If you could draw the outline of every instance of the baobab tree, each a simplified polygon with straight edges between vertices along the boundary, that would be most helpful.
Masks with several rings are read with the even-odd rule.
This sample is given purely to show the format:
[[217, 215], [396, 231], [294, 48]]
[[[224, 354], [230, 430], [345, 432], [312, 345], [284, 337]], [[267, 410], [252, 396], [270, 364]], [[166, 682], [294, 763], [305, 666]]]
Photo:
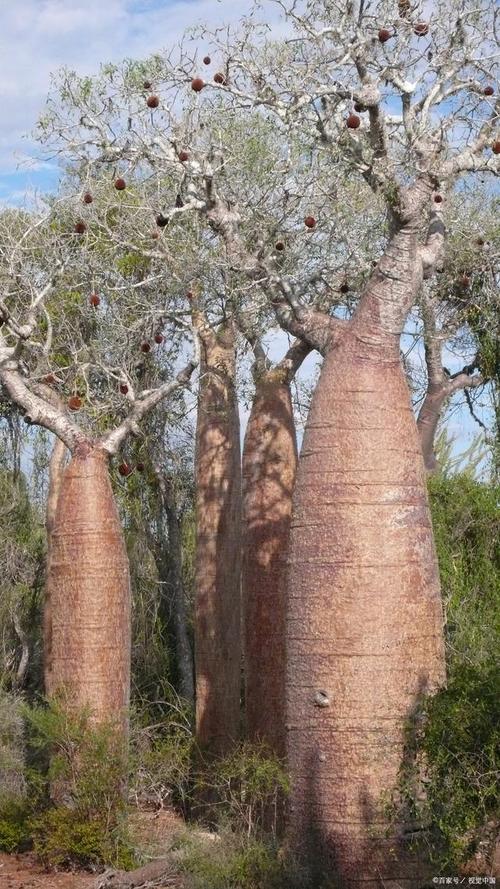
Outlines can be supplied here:
[[[45, 628], [45, 682], [48, 695], [64, 690], [72, 707], [89, 707], [95, 720], [117, 720], [126, 726], [130, 679], [130, 595], [128, 562], [109, 477], [109, 459], [117, 454], [131, 434], [140, 434], [140, 421], [162, 401], [187, 384], [197, 362], [197, 345], [192, 356], [179, 360], [179, 330], [191, 332], [189, 319], [177, 318], [167, 295], [155, 294], [151, 276], [142, 276], [139, 287], [119, 266], [122, 259], [106, 249], [104, 224], [100, 229], [96, 213], [91, 236], [82, 218], [82, 194], [28, 215], [4, 212], [0, 229], [0, 273], [2, 280], [0, 347], [0, 380], [7, 397], [22, 411], [26, 422], [48, 428], [68, 449], [71, 459], [61, 475], [61, 447], [55, 449], [48, 516], [49, 550]], [[174, 343], [159, 362], [147, 357], [154, 347], [159, 353], [167, 328]], [[117, 470], [124, 481], [135, 468], [123, 460]], [[107, 252], [107, 264], [102, 263], [102, 253]]]
[[[345, 886], [394, 879], [422, 879], [423, 867], [407, 849], [407, 824], [383, 825], [383, 791], [396, 783], [403, 753], [404, 727], [422, 694], [431, 692], [445, 680], [439, 586], [418, 436], [399, 359], [399, 336], [425, 279], [431, 277], [443, 253], [445, 234], [442, 205], [462, 174], [496, 171], [496, 105], [484, 62], [475, 62], [494, 26], [492, 12], [462, 3], [451, 28], [443, 4], [430, 22], [416, 18], [416, 11], [396, 17], [387, 4], [377, 9], [377, 20], [368, 9], [317, 4], [284, 8], [295, 34], [279, 51], [270, 43], [259, 53], [248, 32], [223, 47], [214, 34], [214, 44], [228, 62], [221, 87], [234, 107], [262, 106], [319, 153], [321, 163], [331, 164], [339, 154], [351, 156], [352, 166], [386, 202], [389, 224], [385, 249], [363, 290], [353, 317], [342, 330], [327, 317], [315, 320], [311, 335], [323, 334], [326, 356], [310, 410], [296, 484], [289, 565], [287, 631], [287, 709], [288, 757], [293, 780], [290, 839], [312, 866], [336, 875]], [[301, 312], [292, 283], [276, 273], [275, 264], [250, 249], [240, 228], [240, 206], [228, 206], [223, 183], [211, 176], [206, 195], [206, 218], [224, 241], [232, 262], [266, 283], [271, 302], [275, 292], [286, 299], [293, 322]], [[467, 113], [471, 132], [459, 133], [456, 122]], [[313, 229], [317, 219], [312, 211], [305, 224]], [[389, 107], [389, 98], [400, 101], [396, 114]], [[186, 65], [172, 73], [185, 81]], [[454, 108], [451, 116], [446, 103], [452, 96]]]
[[[403, 818], [388, 825], [383, 806], [384, 793], [396, 784], [404, 752], [404, 730], [421, 697], [444, 683], [443, 619], [420, 443], [398, 351], [405, 319], [442, 258], [446, 237], [444, 213], [449, 196], [464, 177], [496, 173], [500, 149], [496, 87], [495, 10], [484, 0], [476, 4], [463, 0], [458, 4], [437, 3], [429, 20], [418, 5], [379, 3], [376, 10], [359, 3], [278, 3], [290, 33], [282, 41], [270, 40], [255, 16], [245, 20], [238, 32], [202, 33], [217, 68], [210, 81], [201, 76], [195, 51], [185, 44], [175, 58], [150, 60], [155, 95], [147, 97], [139, 80], [147, 67], [114, 71], [92, 91], [81, 81], [70, 93], [71, 151], [91, 154], [97, 163], [142, 165], [177, 177], [179, 202], [173, 190], [164, 194], [163, 218], [170, 222], [180, 213], [202, 221], [218, 238], [232, 273], [247, 279], [249, 290], [263, 294], [281, 326], [325, 355], [308, 419], [295, 486], [287, 591], [286, 733], [292, 785], [289, 843], [310, 868], [349, 886], [398, 880], [421, 881], [426, 865], [407, 848], [412, 829]], [[328, 216], [337, 170], [346, 168], [386, 211], [385, 232], [370, 275], [361, 282], [355, 311], [344, 321], [313, 308], [304, 297], [314, 281], [325, 287], [320, 271], [337, 239], [343, 208]], [[266, 186], [255, 187], [230, 143], [236, 120], [240, 129], [279, 132], [280, 148], [266, 168]], [[299, 274], [289, 274], [276, 255], [276, 229], [284, 230], [288, 245], [307, 239], [308, 257]], [[59, 139], [66, 139], [68, 116], [53, 101], [42, 124]], [[130, 126], [110, 128], [109, 105], [114, 110], [120, 98], [127, 101]], [[183, 89], [186, 100], [182, 115], [176, 113]], [[63, 75], [64, 97], [68, 95], [68, 75]]]

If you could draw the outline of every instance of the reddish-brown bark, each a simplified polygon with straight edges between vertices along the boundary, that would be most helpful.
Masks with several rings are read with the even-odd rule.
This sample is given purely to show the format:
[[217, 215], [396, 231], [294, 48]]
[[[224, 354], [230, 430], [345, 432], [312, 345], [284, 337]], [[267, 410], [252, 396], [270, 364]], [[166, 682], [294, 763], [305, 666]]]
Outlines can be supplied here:
[[426, 862], [414, 860], [403, 840], [408, 824], [388, 824], [383, 807], [385, 797], [394, 789], [403, 757], [405, 727], [422, 693], [431, 692], [444, 681], [443, 623], [439, 584], [420, 443], [399, 356], [399, 330], [422, 279], [415, 224], [397, 231], [364, 294], [355, 318], [337, 346], [328, 349], [308, 419], [297, 475], [291, 532], [287, 600], [287, 745], [292, 785], [289, 832], [291, 844], [313, 870], [325, 873], [343, 887], [420, 884]]
[[51, 534], [47, 587], [47, 607], [50, 617], [46, 622], [45, 681], [48, 696], [63, 691], [70, 705], [75, 708], [88, 707], [96, 721], [115, 720], [126, 727], [130, 676], [130, 589], [128, 560], [108, 472], [108, 453], [89, 446], [74, 454], [63, 475]]
[[238, 736], [240, 717], [241, 630], [240, 624], [241, 540], [241, 464], [238, 404], [235, 386], [235, 335], [232, 326], [222, 327], [215, 333], [201, 322], [199, 329], [202, 346], [201, 353], [195, 464], [196, 478], [196, 567], [195, 642], [196, 685], [196, 729], [199, 743], [215, 754], [223, 753]]
[[285, 607], [286, 567], [293, 492], [297, 462], [296, 436], [290, 387], [286, 373], [280, 368], [265, 372], [256, 380], [256, 388], [246, 432], [243, 453], [243, 531], [242, 596], [244, 609], [246, 730], [249, 739], [265, 741], [279, 756], [284, 755], [284, 720]]

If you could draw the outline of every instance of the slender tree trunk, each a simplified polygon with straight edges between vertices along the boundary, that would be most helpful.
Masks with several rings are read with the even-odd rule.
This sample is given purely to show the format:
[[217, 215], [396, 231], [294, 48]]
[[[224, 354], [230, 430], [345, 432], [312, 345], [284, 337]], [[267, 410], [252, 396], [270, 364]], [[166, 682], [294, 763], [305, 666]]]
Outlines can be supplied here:
[[88, 706], [95, 721], [114, 721], [126, 728], [130, 678], [130, 589], [128, 561], [108, 472], [108, 456], [103, 450], [87, 446], [74, 455], [63, 474], [50, 539], [47, 591], [50, 618], [46, 621], [45, 682], [48, 695], [65, 692], [70, 706], [77, 708]]
[[246, 432], [243, 454], [243, 533], [242, 594], [244, 609], [246, 691], [245, 695], [247, 736], [251, 739], [264, 741], [281, 757], [285, 752], [285, 688], [284, 679], [285, 657], [285, 604], [286, 570], [293, 491], [297, 464], [297, 447], [290, 386], [285, 374], [280, 368], [262, 373], [256, 380], [256, 389]]
[[[300, 458], [292, 525], [287, 630], [288, 664], [287, 689], [287, 721], [290, 768], [293, 780], [291, 827], [295, 842], [331, 874], [336, 874], [342, 886], [374, 886], [412, 877], [412, 859], [402, 847], [405, 824], [388, 827], [383, 811], [384, 796], [395, 787], [403, 755], [404, 729], [422, 694], [433, 691], [444, 681], [443, 624], [437, 569], [420, 444], [394, 336], [377, 350], [371, 345], [371, 362], [366, 362], [366, 344], [351, 333], [339, 348], [327, 354], [313, 399]], [[418, 878], [421, 865], [414, 863], [413, 877]]]
[[223, 753], [239, 735], [240, 709], [241, 632], [240, 623], [241, 466], [238, 405], [235, 384], [235, 336], [232, 327], [227, 327], [215, 333], [205, 328], [202, 334], [202, 351], [196, 437], [196, 594], [195, 617], [196, 711], [196, 724], [199, 743], [215, 754]]
[[183, 581], [183, 563], [182, 542], [176, 502], [170, 479], [161, 471], [160, 467], [155, 467], [155, 472], [160, 490], [167, 523], [168, 535], [168, 557], [164, 558], [165, 553], [159, 553], [159, 570], [170, 591], [169, 600], [171, 601], [177, 666], [179, 678], [179, 693], [189, 704], [194, 704], [194, 689], [193, 656], [187, 625], [187, 614], [185, 593]]
[[418, 415], [417, 426], [419, 432], [423, 456], [426, 469], [430, 473], [435, 471], [437, 467], [437, 460], [435, 455], [434, 448], [436, 433], [442, 411], [447, 400], [451, 395], [445, 386], [435, 386], [431, 385], [426, 394]]

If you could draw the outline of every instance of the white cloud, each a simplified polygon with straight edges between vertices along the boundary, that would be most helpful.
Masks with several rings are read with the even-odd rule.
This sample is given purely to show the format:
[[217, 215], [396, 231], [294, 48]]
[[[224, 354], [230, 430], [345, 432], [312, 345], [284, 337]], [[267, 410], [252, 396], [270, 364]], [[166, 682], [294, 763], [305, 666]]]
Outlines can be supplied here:
[[23, 138], [33, 130], [49, 89], [51, 74], [64, 64], [82, 74], [94, 73], [102, 62], [119, 60], [125, 57], [141, 58], [174, 45], [187, 27], [204, 22], [212, 27], [237, 19], [251, 8], [251, 0], [239, 4], [228, 0], [123, 0], [19, 0], [15, 3], [2, 4], [2, 28], [0, 36], [0, 101], [2, 108], [0, 123], [0, 176], [11, 173], [18, 167], [19, 155], [29, 153], [30, 145]]

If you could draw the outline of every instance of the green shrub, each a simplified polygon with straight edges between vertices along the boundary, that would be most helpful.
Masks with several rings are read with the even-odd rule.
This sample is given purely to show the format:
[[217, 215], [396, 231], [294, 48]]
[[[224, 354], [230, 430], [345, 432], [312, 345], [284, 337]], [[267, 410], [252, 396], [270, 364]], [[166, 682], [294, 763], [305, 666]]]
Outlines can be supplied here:
[[4, 798], [0, 802], [0, 851], [11, 853], [26, 848], [30, 845], [31, 835], [29, 820], [30, 811], [25, 801], [15, 798]]
[[255, 840], [223, 832], [221, 836], [203, 844], [192, 840], [186, 842], [182, 859], [182, 869], [192, 877], [194, 889], [288, 889], [290, 883], [283, 863], [274, 847]]
[[500, 604], [500, 487], [479, 483], [464, 473], [447, 478], [439, 475], [431, 479], [429, 484], [433, 524], [445, 609], [448, 670], [450, 675], [463, 663], [487, 663], [498, 649]]
[[46, 866], [55, 867], [67, 866], [96, 867], [104, 863], [126, 870], [135, 866], [136, 862], [135, 856], [127, 838], [126, 827], [113, 817], [112, 827], [108, 819], [109, 813], [104, 813], [100, 816], [96, 815], [89, 819], [81, 811], [64, 806], [60, 806], [48, 810], [31, 822], [34, 851]]
[[444, 601], [448, 686], [434, 696], [423, 700], [408, 730], [407, 758], [395, 796], [399, 813], [402, 806], [427, 829], [422, 835], [437, 863], [444, 868], [458, 868], [475, 853], [488, 823], [498, 820], [498, 783], [500, 732], [500, 686], [496, 653], [499, 649], [500, 579], [500, 489], [488, 486], [463, 474], [450, 477], [437, 476], [430, 481], [431, 504]]
[[135, 864], [126, 829], [127, 805], [125, 795], [128, 762], [126, 749], [121, 732], [111, 725], [93, 726], [87, 712], [71, 713], [62, 700], [53, 700], [49, 706], [24, 707], [26, 752], [21, 757], [27, 759], [21, 773], [24, 792], [16, 796], [11, 793], [0, 799], [0, 848], [11, 851], [24, 847], [31, 841], [38, 856], [46, 865], [57, 866], [65, 864], [91, 866], [101, 863], [127, 868]]
[[500, 765], [500, 693], [498, 669], [495, 663], [479, 667], [464, 665], [455, 671], [448, 687], [425, 703], [426, 728], [422, 735], [420, 746], [428, 766], [428, 779], [426, 799], [423, 809], [423, 818], [431, 817], [437, 846], [443, 847], [443, 857], [446, 863], [459, 864], [475, 852], [481, 827], [498, 813], [498, 777]]
[[191, 729], [189, 715], [182, 709], [176, 709], [173, 716], [171, 711], [166, 713], [162, 720], [149, 726], [142, 716], [136, 713], [133, 723], [130, 742], [130, 778], [129, 782], [130, 798], [135, 800], [136, 805], [152, 805], [161, 808], [167, 805], [172, 805], [181, 810], [183, 814], [187, 812], [191, 788], [194, 739]]
[[218, 823], [230, 822], [235, 830], [244, 831], [248, 836], [262, 832], [276, 834], [284, 799], [289, 791], [289, 780], [281, 761], [264, 746], [245, 742], [235, 748], [225, 757], [205, 764], [197, 774], [194, 792], [196, 796], [214, 799], [215, 819]]
[[24, 729], [21, 700], [17, 695], [0, 690], [0, 802], [5, 797], [21, 798], [25, 795]]

